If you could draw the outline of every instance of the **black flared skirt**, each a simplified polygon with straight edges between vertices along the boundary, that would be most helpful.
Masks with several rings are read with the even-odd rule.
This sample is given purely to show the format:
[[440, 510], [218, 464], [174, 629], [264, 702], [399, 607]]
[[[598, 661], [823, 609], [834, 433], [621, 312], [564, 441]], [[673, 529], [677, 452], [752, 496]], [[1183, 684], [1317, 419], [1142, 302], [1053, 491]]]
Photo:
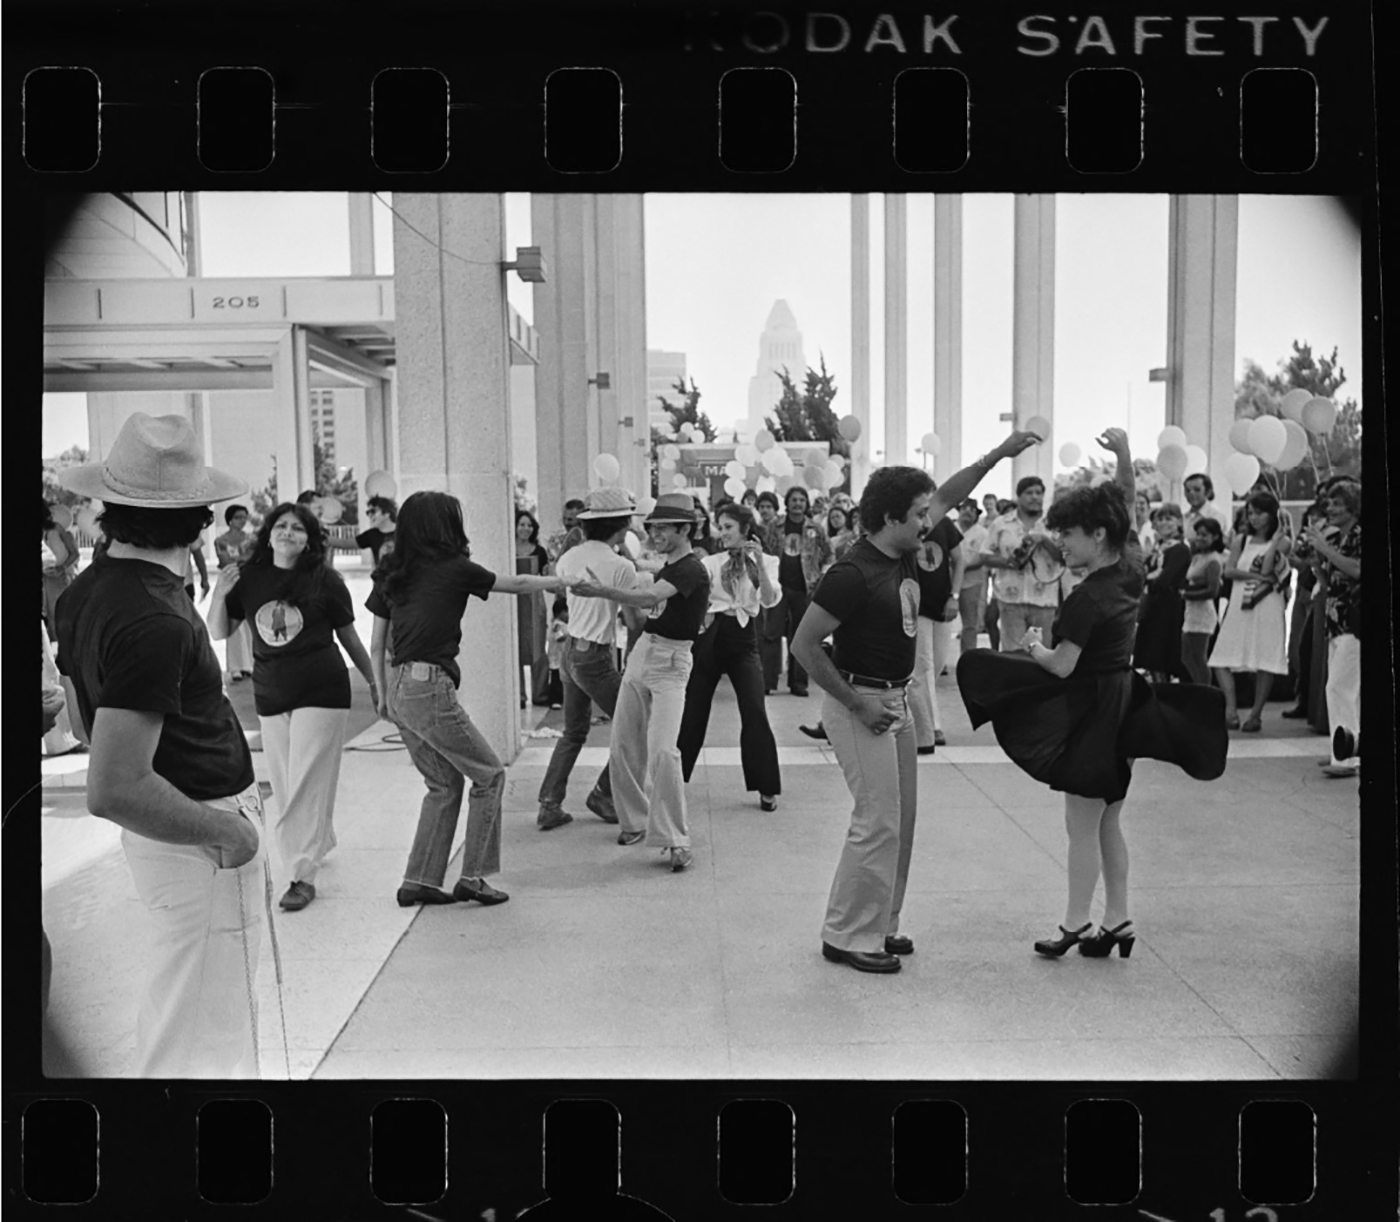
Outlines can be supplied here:
[[957, 681], [974, 729], [990, 720], [1000, 746], [1019, 767], [1054, 790], [1114, 802], [1126, 796], [1133, 758], [1152, 758], [1174, 763], [1198, 781], [1216, 779], [1224, 773], [1228, 748], [1223, 694], [1216, 688], [1192, 684], [1152, 684], [1131, 670], [1076, 673], [1065, 679], [1056, 678], [1023, 653], [1000, 653], [979, 649], [963, 654], [957, 665]]

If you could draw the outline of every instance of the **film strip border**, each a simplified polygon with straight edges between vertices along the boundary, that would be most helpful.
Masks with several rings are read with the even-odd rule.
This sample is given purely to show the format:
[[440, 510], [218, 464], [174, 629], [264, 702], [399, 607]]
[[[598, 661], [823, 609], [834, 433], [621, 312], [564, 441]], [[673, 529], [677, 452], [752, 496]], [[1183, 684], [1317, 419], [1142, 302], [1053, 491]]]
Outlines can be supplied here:
[[[754, 1084], [743, 1090], [698, 1086], [679, 1092], [673, 1084], [578, 1084], [574, 1089], [517, 1083], [459, 1085], [334, 1083], [332, 1088], [236, 1097], [233, 1090], [132, 1091], [111, 1105], [101, 1098], [37, 1100], [22, 1112], [22, 1191], [9, 1199], [32, 1215], [113, 1216], [113, 1208], [138, 1199], [156, 1216], [213, 1217], [233, 1205], [256, 1217], [366, 1218], [371, 1217], [510, 1218], [546, 1200], [582, 1211], [602, 1206], [613, 1217], [661, 1215], [616, 1210], [646, 1204], [676, 1219], [734, 1217], [757, 1206], [780, 1207], [798, 1217], [892, 1216], [992, 1217], [1019, 1204], [1046, 1218], [1083, 1215], [1169, 1220], [1327, 1218], [1357, 1202], [1359, 1155], [1343, 1091], [1313, 1089], [1307, 1102], [1293, 1092], [1222, 1086], [1212, 1107], [1195, 1107], [1181, 1087], [1090, 1088], [1034, 1092], [1010, 1084], [922, 1090], [875, 1084]], [[138, 1123], [132, 1123], [134, 1096], [144, 1094]]]
[[23, 164], [76, 190], [114, 175], [228, 189], [355, 182], [419, 190], [507, 182], [516, 189], [933, 190], [1267, 191], [1348, 193], [1371, 188], [1373, 117], [1368, 5], [1212, 4], [1208, 14], [1090, 11], [1060, 1], [1031, 7], [987, 1], [963, 12], [895, 4], [789, 8], [571, 5], [396, 6], [394, 27], [382, 30], [354, 15], [295, 7], [277, 16], [223, 14], [192, 37], [175, 8], [105, 9], [59, 36], [50, 10], [21, 6], [10, 20], [11, 64], [21, 83], [20, 136]]

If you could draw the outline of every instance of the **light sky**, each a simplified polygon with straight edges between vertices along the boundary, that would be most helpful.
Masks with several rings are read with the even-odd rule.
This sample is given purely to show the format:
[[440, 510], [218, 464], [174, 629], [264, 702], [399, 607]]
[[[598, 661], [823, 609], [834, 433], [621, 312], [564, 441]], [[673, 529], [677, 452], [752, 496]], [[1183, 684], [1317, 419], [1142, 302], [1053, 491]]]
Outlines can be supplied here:
[[[775, 299], [785, 298], [795, 314], [811, 364], [823, 353], [838, 386], [837, 414], [850, 409], [850, 203], [846, 195], [647, 195], [645, 205], [647, 346], [684, 352], [707, 414], [721, 428], [743, 420], [762, 328]], [[1135, 454], [1154, 457], [1164, 418], [1164, 388], [1147, 380], [1148, 369], [1165, 363], [1168, 200], [1164, 195], [1060, 195], [1056, 210], [1055, 453], [1068, 440], [1093, 453], [1092, 437], [1106, 425], [1127, 426]], [[1297, 337], [1324, 354], [1336, 346], [1350, 380], [1342, 393], [1361, 399], [1360, 239], [1335, 201], [1325, 197], [1241, 196], [1238, 252], [1236, 373], [1248, 357], [1271, 371]], [[213, 193], [200, 196], [205, 276], [324, 276], [349, 274], [347, 198], [339, 193]], [[998, 414], [1011, 410], [1012, 198], [1009, 194], [964, 196], [963, 393], [964, 458], [986, 450], [1006, 434]], [[932, 426], [932, 195], [908, 196], [908, 429], [911, 446]], [[883, 449], [883, 196], [871, 196], [872, 449]], [[47, 395], [42, 452], [48, 456], [87, 440], [83, 395]], [[530, 243], [529, 196], [506, 195], [507, 249]], [[376, 271], [392, 273], [391, 215], [375, 202]], [[531, 289], [510, 275], [508, 298], [527, 320], [534, 316]]]

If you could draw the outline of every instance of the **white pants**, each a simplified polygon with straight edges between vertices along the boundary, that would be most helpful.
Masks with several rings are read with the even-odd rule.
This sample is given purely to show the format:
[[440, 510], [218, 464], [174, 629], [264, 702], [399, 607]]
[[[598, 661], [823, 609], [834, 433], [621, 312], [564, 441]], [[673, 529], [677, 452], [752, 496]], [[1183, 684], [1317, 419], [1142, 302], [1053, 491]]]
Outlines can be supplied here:
[[156, 925], [154, 968], [138, 1013], [134, 1075], [145, 1078], [255, 1078], [259, 1077], [256, 977], [262, 933], [262, 912], [267, 901], [261, 807], [256, 784], [241, 794], [202, 802], [206, 806], [243, 813], [259, 827], [259, 850], [252, 860], [237, 869], [218, 869], [209, 848], [161, 843], [126, 830], [122, 834], [122, 844], [138, 894]]
[[644, 633], [628, 658], [613, 715], [609, 768], [615, 809], [621, 833], [646, 832], [645, 845], [664, 848], [689, 846], [682, 761], [678, 743], [692, 661], [692, 642], [671, 640]]
[[226, 671], [231, 675], [242, 673], [251, 673], [253, 669], [253, 660], [251, 630], [249, 623], [245, 620], [240, 621], [236, 629], [226, 640]]
[[936, 687], [937, 677], [947, 663], [950, 649], [952, 624], [934, 621], [921, 615], [917, 617], [916, 652], [913, 677], [908, 689], [908, 703], [913, 719], [917, 747], [933, 746], [935, 731], [941, 730], [942, 724]]
[[278, 810], [271, 829], [276, 856], [288, 881], [313, 882], [322, 861], [336, 843], [332, 822], [348, 709], [306, 707], [271, 716], [259, 715], [264, 753], [268, 762], [269, 778]]
[[[1342, 634], [1328, 639], [1328, 665], [1325, 695], [1329, 726], [1334, 730], [1340, 726], [1346, 728], [1359, 740], [1361, 731], [1360, 710], [1361, 648], [1359, 638], [1350, 634]], [[1356, 761], [1337, 759], [1334, 752], [1333, 764], [1348, 764]]]

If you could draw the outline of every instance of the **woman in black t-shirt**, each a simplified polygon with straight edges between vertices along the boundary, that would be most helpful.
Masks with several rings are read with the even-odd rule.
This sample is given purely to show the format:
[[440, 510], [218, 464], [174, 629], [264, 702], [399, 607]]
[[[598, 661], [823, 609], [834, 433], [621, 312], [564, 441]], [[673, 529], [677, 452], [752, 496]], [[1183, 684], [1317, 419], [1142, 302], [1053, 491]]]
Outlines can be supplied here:
[[[1046, 648], [1037, 629], [1027, 633], [1027, 653], [999, 654], [973, 649], [958, 662], [958, 681], [974, 727], [991, 720], [1002, 748], [1026, 772], [1065, 794], [1069, 896], [1059, 938], [1035, 942], [1037, 953], [1056, 958], [1078, 942], [1082, 954], [1102, 958], [1116, 948], [1127, 958], [1135, 939], [1127, 909], [1128, 850], [1119, 821], [1135, 757], [1152, 757], [1176, 763], [1196, 779], [1214, 779], [1223, 773], [1228, 745], [1221, 692], [1195, 684], [1150, 685], [1131, 669], [1138, 608], [1145, 580], [1141, 550], [1130, 536], [1131, 460], [1123, 430], [1110, 429], [1100, 441], [1118, 456], [1119, 483], [1074, 489], [1051, 506], [1045, 524], [1057, 531], [1067, 567], [1088, 569], [1087, 575], [1067, 596], [1052, 627], [1056, 648]], [[1104, 917], [1097, 934], [1088, 938], [1090, 909], [1101, 870], [1106, 884]]]
[[[485, 883], [485, 876], [499, 871], [501, 803], [505, 771], [495, 752], [471, 720], [456, 694], [461, 678], [458, 660], [464, 612], [471, 595], [484, 600], [492, 591], [527, 595], [564, 588], [559, 576], [497, 575], [471, 561], [460, 502], [446, 492], [424, 491], [409, 496], [399, 511], [394, 547], [375, 571], [375, 587], [365, 605], [375, 616], [371, 647], [373, 671], [379, 681], [378, 712], [399, 726], [406, 748], [428, 786], [397, 902], [402, 906], [474, 900], [485, 905], [502, 903], [510, 897]], [[442, 890], [467, 778], [471, 781], [461, 875], [451, 894]]]
[[227, 639], [246, 621], [252, 635], [254, 695], [277, 813], [272, 829], [280, 860], [289, 875], [289, 886], [280, 903], [288, 912], [303, 909], [316, 897], [314, 881], [322, 861], [336, 843], [332, 822], [346, 722], [351, 702], [349, 675], [337, 639], [376, 695], [369, 657], [355, 630], [353, 606], [342, 577], [327, 563], [327, 538], [321, 522], [307, 506], [288, 503], [277, 506], [264, 520], [245, 563], [231, 561], [220, 568], [206, 620], [213, 639]]

